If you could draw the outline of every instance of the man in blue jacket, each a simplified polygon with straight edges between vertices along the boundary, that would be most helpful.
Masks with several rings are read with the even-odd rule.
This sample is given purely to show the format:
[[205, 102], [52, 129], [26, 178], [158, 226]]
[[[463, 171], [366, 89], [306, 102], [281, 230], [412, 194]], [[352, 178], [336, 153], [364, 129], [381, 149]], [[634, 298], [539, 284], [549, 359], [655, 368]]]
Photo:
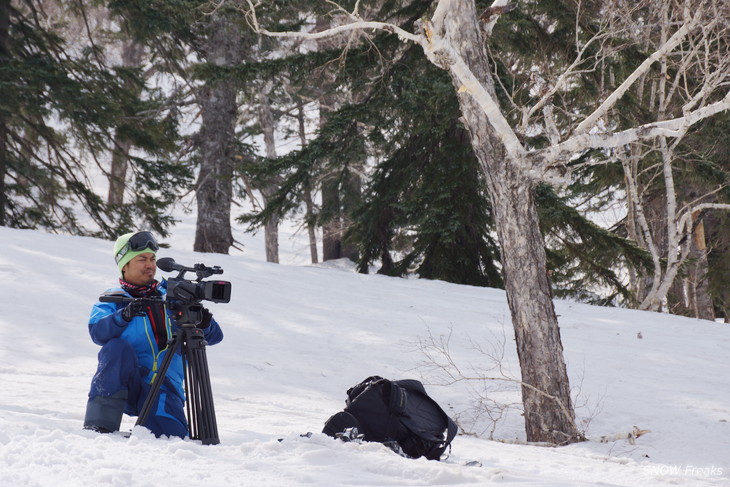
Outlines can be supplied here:
[[[124, 304], [99, 302], [93, 306], [88, 326], [92, 340], [102, 347], [98, 355], [98, 367], [91, 384], [84, 423], [84, 428], [100, 432], [110, 432], [119, 430], [123, 413], [138, 416], [167, 352], [167, 344], [176, 328], [172, 315], [162, 299], [166, 294], [166, 280], [161, 283], [155, 279], [158, 244], [150, 232], [143, 231], [123, 235], [117, 239], [114, 248], [114, 256], [121, 274], [120, 287], [107, 290], [106, 294], [113, 294], [133, 298], [153, 298]], [[189, 432], [184, 409], [185, 396], [183, 385], [184, 375], [182, 358], [178, 349], [165, 376], [158, 399], [145, 425], [157, 436], [166, 435], [184, 438]], [[203, 309], [203, 319], [197, 326], [202, 329], [207, 343], [213, 345], [222, 341], [223, 334], [218, 324], [207, 309]]]

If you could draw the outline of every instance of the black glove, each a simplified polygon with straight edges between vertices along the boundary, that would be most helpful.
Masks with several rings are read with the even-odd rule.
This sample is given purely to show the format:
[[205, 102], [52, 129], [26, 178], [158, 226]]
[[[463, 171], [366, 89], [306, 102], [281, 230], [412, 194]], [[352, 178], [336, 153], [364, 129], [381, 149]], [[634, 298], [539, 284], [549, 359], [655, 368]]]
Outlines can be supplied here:
[[130, 322], [134, 316], [146, 314], [146, 304], [144, 300], [139, 299], [135, 299], [129, 303], [126, 307], [122, 309], [121, 316], [126, 322]]
[[206, 328], [210, 325], [212, 317], [212, 315], [208, 309], [207, 308], [203, 308], [202, 307], [201, 312], [202, 317], [200, 323], [196, 326], [199, 328]]

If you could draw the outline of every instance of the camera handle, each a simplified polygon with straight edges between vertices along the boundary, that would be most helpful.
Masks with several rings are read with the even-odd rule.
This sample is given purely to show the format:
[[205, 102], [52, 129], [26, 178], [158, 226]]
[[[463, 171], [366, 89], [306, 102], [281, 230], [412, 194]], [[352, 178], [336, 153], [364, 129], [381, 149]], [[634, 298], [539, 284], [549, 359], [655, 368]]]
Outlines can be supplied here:
[[192, 267], [187, 267], [177, 263], [171, 257], [164, 257], [157, 260], [156, 264], [158, 268], [165, 272], [169, 272], [178, 271], [179, 273], [176, 279], [184, 279], [184, 274], [187, 272], [196, 272], [198, 282], [205, 278], [209, 277], [216, 274], [223, 274], [223, 270], [220, 266], [208, 267], [201, 263], [196, 264]]

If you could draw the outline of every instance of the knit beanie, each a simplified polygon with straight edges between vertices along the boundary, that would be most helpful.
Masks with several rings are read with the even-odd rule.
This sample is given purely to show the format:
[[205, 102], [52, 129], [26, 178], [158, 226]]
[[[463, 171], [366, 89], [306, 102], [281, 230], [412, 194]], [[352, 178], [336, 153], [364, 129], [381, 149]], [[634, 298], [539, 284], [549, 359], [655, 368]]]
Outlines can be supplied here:
[[149, 247], [135, 251], [130, 249], [128, 243], [130, 238], [138, 232], [132, 232], [120, 236], [116, 241], [114, 247], [114, 256], [117, 261], [117, 263], [120, 273], [125, 265], [136, 256], [145, 253], [151, 253], [156, 254], [156, 250]]

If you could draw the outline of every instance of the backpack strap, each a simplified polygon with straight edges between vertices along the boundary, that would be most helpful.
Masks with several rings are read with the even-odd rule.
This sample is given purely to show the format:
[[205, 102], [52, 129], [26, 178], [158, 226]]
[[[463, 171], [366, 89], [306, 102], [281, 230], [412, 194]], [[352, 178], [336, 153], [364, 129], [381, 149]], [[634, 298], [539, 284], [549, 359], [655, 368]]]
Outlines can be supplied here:
[[405, 410], [407, 402], [407, 394], [404, 388], [391, 381], [384, 379], [381, 382], [386, 403], [391, 414], [402, 415]]
[[458, 431], [458, 427], [454, 421], [447, 415], [446, 415], [448, 422], [447, 435], [446, 439], [446, 443], [450, 444], [451, 442], [455, 437]]
[[428, 395], [423, 385], [420, 381], [413, 379], [403, 379], [401, 380], [394, 381], [394, 383], [408, 390], [413, 390], [419, 392], [427, 397]]

